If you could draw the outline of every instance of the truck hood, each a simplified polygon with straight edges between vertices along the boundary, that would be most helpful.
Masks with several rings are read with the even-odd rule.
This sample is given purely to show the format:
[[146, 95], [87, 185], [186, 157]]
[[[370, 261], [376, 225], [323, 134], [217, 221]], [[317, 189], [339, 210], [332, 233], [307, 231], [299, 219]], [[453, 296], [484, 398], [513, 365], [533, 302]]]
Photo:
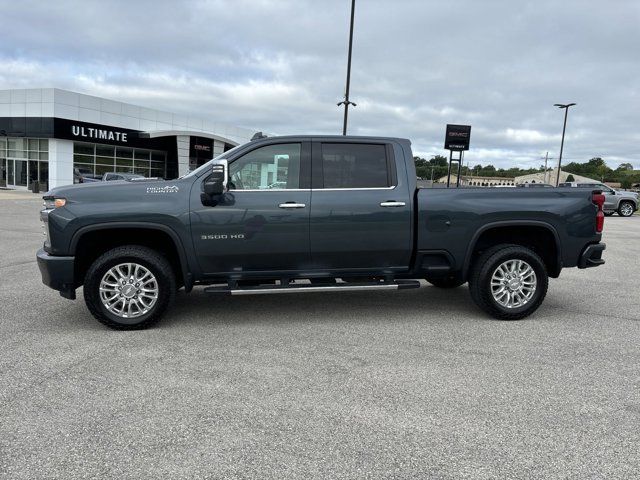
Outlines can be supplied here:
[[134, 182], [121, 180], [115, 181], [96, 182], [63, 186], [54, 188], [47, 192], [45, 196], [65, 197], [70, 201], [78, 200], [107, 201], [125, 196], [129, 199], [134, 200], [137, 198], [146, 198], [150, 195], [163, 195], [176, 194], [181, 191], [185, 191], [190, 185], [193, 178], [185, 182], [186, 179], [178, 179], [176, 180], [161, 180], [139, 181]]

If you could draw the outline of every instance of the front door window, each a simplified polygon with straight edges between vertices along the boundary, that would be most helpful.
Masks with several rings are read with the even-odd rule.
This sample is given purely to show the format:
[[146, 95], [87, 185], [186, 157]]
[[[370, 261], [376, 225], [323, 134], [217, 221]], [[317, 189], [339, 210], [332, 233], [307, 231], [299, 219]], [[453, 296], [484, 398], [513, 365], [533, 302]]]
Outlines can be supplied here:
[[255, 149], [230, 164], [230, 188], [234, 190], [269, 190], [298, 189], [300, 180], [301, 143], [296, 143], [271, 145]]

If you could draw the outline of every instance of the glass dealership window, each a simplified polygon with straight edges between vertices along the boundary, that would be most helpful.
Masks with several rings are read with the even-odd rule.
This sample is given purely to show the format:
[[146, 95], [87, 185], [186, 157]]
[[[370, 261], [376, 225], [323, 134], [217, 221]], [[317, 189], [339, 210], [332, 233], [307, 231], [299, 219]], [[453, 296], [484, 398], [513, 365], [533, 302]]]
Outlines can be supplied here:
[[[162, 152], [135, 148], [75, 142], [74, 147], [74, 168], [80, 168], [91, 171], [96, 175], [102, 175], [109, 172], [135, 173], [147, 176], [166, 177], [166, 153]], [[155, 161], [150, 161], [151, 157]]]
[[9, 138], [0, 139], [0, 179], [3, 184], [11, 186], [29, 186], [33, 181], [38, 181], [42, 184], [41, 188], [46, 188], [48, 183], [48, 140], [35, 138]]

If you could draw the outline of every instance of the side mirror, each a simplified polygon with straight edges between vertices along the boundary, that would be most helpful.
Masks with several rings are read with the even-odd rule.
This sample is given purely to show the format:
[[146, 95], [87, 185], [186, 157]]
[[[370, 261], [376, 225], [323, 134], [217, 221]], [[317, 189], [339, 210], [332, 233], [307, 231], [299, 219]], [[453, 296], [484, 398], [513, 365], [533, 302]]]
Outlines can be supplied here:
[[211, 197], [225, 193], [227, 189], [227, 176], [228, 164], [226, 160], [222, 160], [218, 163], [213, 165], [211, 174], [205, 181], [203, 188], [205, 194]]
[[228, 161], [225, 159], [216, 162], [212, 167], [211, 173], [206, 179], [203, 185], [203, 192], [201, 195], [202, 204], [206, 206], [216, 206], [219, 200], [218, 197], [225, 193], [227, 189]]

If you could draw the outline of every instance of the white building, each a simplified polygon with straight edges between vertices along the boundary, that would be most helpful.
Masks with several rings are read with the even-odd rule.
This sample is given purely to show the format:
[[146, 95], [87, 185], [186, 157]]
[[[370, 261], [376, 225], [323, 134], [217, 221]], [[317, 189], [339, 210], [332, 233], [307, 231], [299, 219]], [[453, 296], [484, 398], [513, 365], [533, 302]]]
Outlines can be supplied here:
[[[464, 186], [478, 186], [482, 187], [501, 186], [514, 186], [514, 179], [509, 177], [488, 177], [472, 175], [461, 175], [460, 180], [460, 184]], [[452, 185], [457, 183], [457, 175], [452, 173], [450, 181]], [[447, 176], [443, 176], [436, 181], [439, 183], [447, 183]]]
[[[546, 172], [542, 172], [531, 174], [515, 177], [515, 184], [534, 183], [544, 183], [552, 185], [556, 184], [557, 173], [558, 169], [556, 168]], [[590, 178], [567, 172], [561, 170], [559, 182], [566, 182], [569, 175], [573, 176], [575, 182], [600, 182]]]
[[200, 119], [53, 88], [0, 90], [0, 186], [27, 188], [33, 181], [39, 181], [44, 189], [74, 183], [74, 167], [99, 175], [115, 171], [171, 178], [179, 176], [232, 147], [250, 140], [255, 131]]

